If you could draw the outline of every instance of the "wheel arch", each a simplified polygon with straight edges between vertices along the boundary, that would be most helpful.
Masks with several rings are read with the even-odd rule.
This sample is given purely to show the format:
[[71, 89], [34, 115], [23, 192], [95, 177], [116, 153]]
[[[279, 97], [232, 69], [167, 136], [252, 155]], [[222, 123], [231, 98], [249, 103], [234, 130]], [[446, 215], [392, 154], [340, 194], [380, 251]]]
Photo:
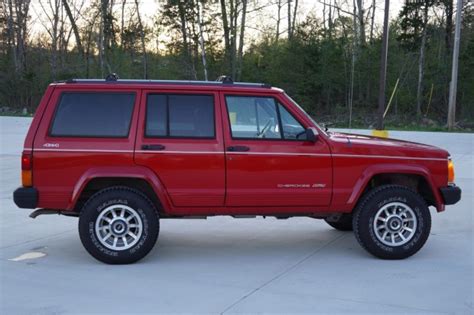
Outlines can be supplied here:
[[364, 171], [355, 184], [352, 194], [349, 198], [348, 203], [353, 205], [354, 207], [362, 196], [371, 189], [382, 185], [395, 184], [409, 187], [418, 193], [424, 198], [428, 205], [432, 205], [436, 207], [437, 211], [444, 211], [444, 205], [440, 195], [436, 187], [428, 169], [422, 166], [414, 165], [385, 164], [383, 165], [375, 165], [368, 168]]
[[88, 170], [80, 177], [73, 190], [70, 202], [67, 209], [68, 210], [79, 212], [87, 199], [94, 193], [102, 189], [113, 186], [125, 186], [136, 189], [142, 192], [155, 204], [160, 213], [166, 213], [170, 208], [170, 202], [165, 188], [155, 173], [145, 167], [139, 166], [134, 167], [109, 167], [93, 168]]

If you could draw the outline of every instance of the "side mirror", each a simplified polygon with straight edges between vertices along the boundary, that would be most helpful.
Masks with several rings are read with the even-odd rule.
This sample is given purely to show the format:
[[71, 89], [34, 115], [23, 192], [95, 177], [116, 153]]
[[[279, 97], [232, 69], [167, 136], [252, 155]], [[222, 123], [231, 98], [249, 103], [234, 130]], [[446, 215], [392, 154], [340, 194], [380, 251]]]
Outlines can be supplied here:
[[317, 141], [318, 135], [313, 128], [307, 128], [306, 131], [306, 140], [310, 142], [315, 143]]

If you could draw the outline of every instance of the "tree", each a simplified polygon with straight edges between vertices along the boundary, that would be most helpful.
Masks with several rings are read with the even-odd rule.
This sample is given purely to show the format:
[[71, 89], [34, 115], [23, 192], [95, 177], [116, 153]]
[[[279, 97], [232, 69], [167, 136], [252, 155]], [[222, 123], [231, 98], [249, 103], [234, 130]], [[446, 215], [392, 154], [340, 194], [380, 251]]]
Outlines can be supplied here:
[[70, 22], [72, 30], [73, 30], [76, 42], [76, 46], [79, 52], [82, 57], [84, 56], [84, 52], [81, 41], [81, 37], [79, 33], [79, 29], [76, 23], [76, 19], [74, 17], [67, 0], [62, 0], [63, 5]]
[[146, 47], [145, 32], [144, 27], [140, 14], [139, 8], [139, 4], [138, 0], [135, 0], [136, 10], [138, 22], [140, 29], [140, 35], [142, 47], [143, 63], [143, 75], [144, 79], [148, 78], [147, 57]]
[[399, 40], [408, 47], [413, 48], [419, 46], [418, 78], [417, 87], [416, 110], [417, 116], [421, 116], [421, 107], [423, 99], [423, 83], [425, 59], [425, 53], [428, 33], [428, 15], [430, 8], [434, 5], [435, 1], [433, 0], [425, 0], [418, 2], [406, 2], [399, 15], [401, 19], [401, 26], [402, 32], [398, 37]]

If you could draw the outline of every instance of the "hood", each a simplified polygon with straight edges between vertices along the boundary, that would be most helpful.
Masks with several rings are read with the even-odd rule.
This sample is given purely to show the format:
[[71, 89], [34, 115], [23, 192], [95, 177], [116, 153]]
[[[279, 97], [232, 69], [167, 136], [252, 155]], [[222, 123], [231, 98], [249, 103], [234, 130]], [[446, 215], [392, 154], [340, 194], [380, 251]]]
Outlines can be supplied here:
[[336, 143], [352, 150], [356, 153], [367, 154], [370, 150], [370, 154], [381, 155], [389, 155], [406, 156], [421, 157], [446, 158], [450, 155], [446, 150], [433, 146], [419, 143], [401, 140], [354, 134], [333, 132], [329, 132], [330, 139]]

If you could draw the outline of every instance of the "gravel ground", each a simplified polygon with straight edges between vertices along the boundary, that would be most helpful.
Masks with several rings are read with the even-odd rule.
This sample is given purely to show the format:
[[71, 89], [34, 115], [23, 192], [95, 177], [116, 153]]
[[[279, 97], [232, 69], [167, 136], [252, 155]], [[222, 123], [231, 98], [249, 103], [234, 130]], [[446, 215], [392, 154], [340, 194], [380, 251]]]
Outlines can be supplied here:
[[[26, 118], [0, 117], [0, 176], [0, 314], [124, 313], [345, 313], [440, 313], [473, 314], [473, 221], [472, 208], [474, 201], [474, 134], [415, 132], [390, 132], [391, 137], [433, 144], [450, 150], [455, 163], [458, 184], [463, 190], [463, 200], [442, 213], [432, 211], [433, 223], [431, 235], [423, 249], [413, 257], [402, 261], [384, 261], [369, 256], [357, 243], [352, 233], [338, 232], [319, 220], [300, 218], [282, 220], [257, 218], [236, 220], [228, 217], [218, 217], [205, 220], [163, 220], [159, 241], [151, 253], [139, 263], [125, 266], [110, 266], [97, 262], [83, 249], [78, 236], [76, 218], [57, 216], [41, 216], [35, 220], [28, 218], [29, 211], [16, 208], [12, 200], [12, 192], [20, 183], [20, 155], [24, 138], [31, 119]], [[358, 130], [354, 132], [368, 134], [367, 130]]]

